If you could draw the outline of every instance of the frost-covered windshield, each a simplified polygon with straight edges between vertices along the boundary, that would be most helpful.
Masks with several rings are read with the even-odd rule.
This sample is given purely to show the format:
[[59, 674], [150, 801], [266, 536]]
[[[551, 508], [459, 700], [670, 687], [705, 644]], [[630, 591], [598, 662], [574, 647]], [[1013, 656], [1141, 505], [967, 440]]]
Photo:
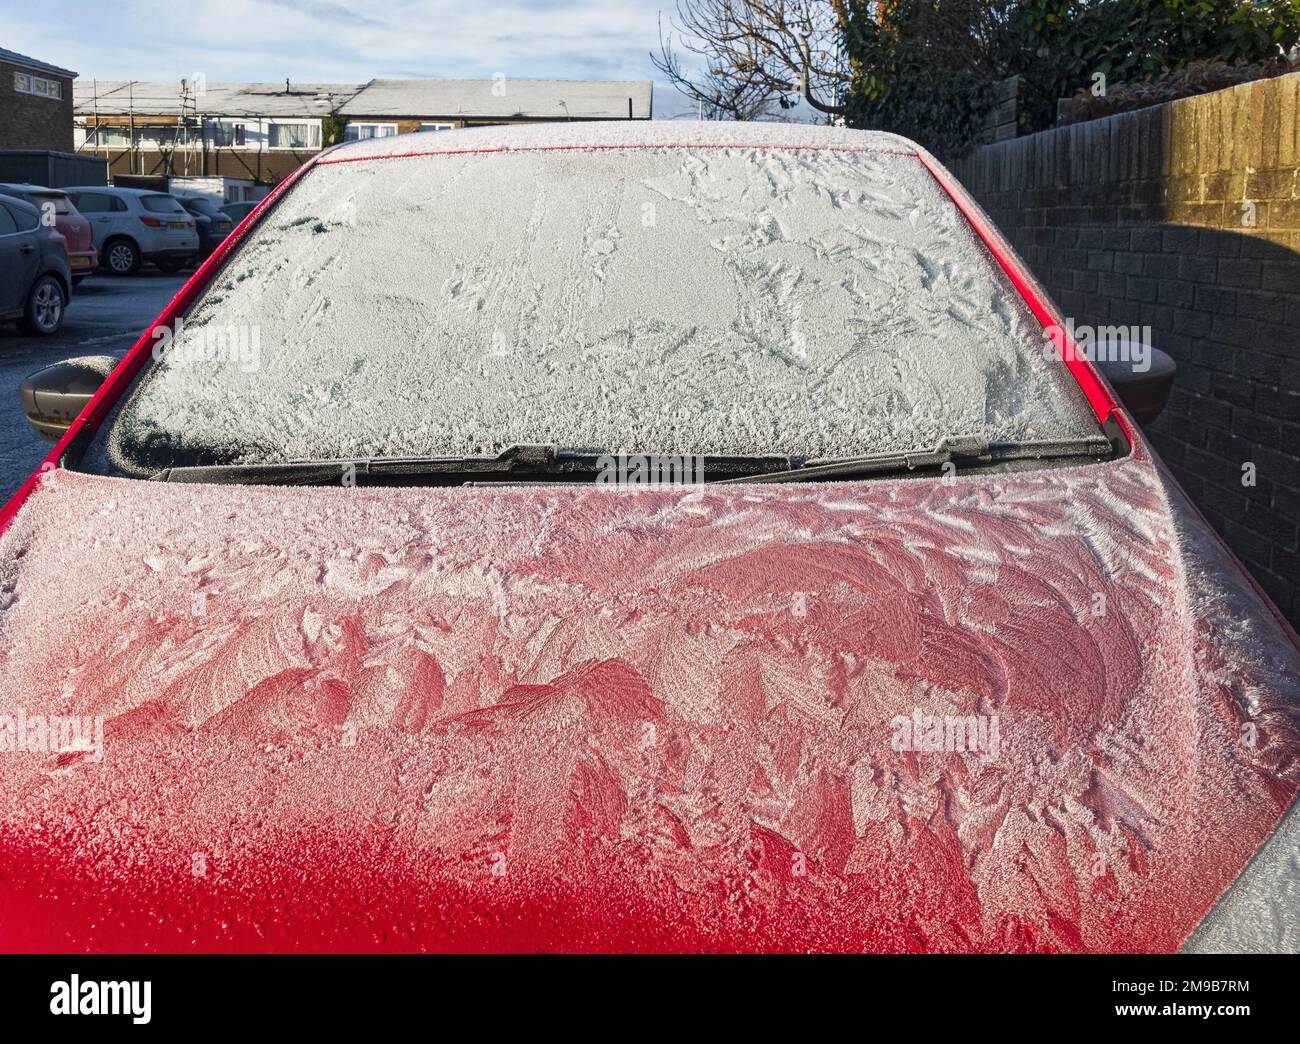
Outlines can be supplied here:
[[888, 449], [927, 448], [953, 433], [1010, 441], [1095, 436], [1098, 426], [1065, 368], [1045, 362], [1043, 331], [945, 193], [915, 156], [902, 153], [742, 147], [666, 147], [457, 153], [319, 165], [285, 197], [220, 273], [117, 420], [109, 445], [114, 463], [132, 473], [179, 464], [276, 462], [309, 458], [492, 454], [516, 443], [666, 453], [840, 457]]

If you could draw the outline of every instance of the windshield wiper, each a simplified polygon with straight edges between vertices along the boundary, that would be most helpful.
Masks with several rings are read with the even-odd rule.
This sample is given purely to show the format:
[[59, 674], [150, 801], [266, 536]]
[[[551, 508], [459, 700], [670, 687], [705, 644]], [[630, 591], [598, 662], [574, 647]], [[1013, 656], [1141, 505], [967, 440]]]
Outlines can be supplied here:
[[719, 479], [721, 484], [746, 482], [759, 483], [803, 482], [940, 468], [949, 463], [956, 465], [983, 465], [1016, 460], [1040, 460], [1088, 457], [1101, 460], [1113, 456], [1114, 447], [1108, 438], [1099, 435], [1075, 440], [991, 441], [975, 436], [945, 437], [930, 451], [890, 451], [860, 457], [818, 461], [813, 460], [800, 467], [787, 470]]
[[[607, 452], [526, 444], [511, 446], [494, 457], [393, 457], [291, 461], [282, 463], [202, 465], [166, 468], [149, 476], [154, 481], [221, 484], [281, 485], [350, 485], [420, 479], [446, 485], [510, 482], [559, 482], [592, 481], [617, 457]], [[713, 484], [752, 482], [804, 482], [940, 468], [945, 464], [982, 465], [1014, 460], [1111, 457], [1115, 449], [1105, 436], [1071, 440], [996, 442], [970, 436], [944, 438], [933, 450], [888, 452], [853, 458], [800, 462], [798, 458], [775, 456], [699, 456], [692, 458], [703, 481]]]
[[[175, 467], [160, 470], [149, 477], [155, 481], [224, 484], [281, 485], [347, 485], [415, 479], [432, 480], [442, 485], [481, 484], [504, 482], [560, 482], [591, 481], [619, 462], [638, 459], [636, 455], [614, 454], [604, 450], [570, 449], [547, 445], [522, 444], [509, 447], [494, 457], [414, 457], [346, 458], [259, 464], [224, 464]], [[689, 458], [702, 475], [741, 476], [789, 470], [794, 462], [783, 456], [701, 456]]]
[[224, 464], [174, 467], [161, 470], [149, 476], [154, 481], [226, 484], [312, 485], [344, 483], [350, 484], [372, 478], [429, 477], [458, 480], [529, 473], [555, 476], [584, 471], [590, 453], [539, 445], [514, 445], [493, 457], [408, 457], [342, 458], [322, 460], [296, 460], [280, 463], [254, 464]]

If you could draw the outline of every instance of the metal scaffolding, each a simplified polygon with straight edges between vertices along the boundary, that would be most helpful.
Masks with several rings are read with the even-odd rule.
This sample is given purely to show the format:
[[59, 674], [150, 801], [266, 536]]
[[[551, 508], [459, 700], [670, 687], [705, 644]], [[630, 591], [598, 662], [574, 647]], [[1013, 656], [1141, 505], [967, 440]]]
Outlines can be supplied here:
[[[144, 111], [136, 110], [135, 87], [145, 81], [133, 80], [115, 83], [101, 92], [98, 80], [94, 78], [89, 105], [91, 111], [89, 124], [81, 123], [85, 135], [75, 151], [104, 156], [111, 166], [116, 158], [126, 155], [130, 173], [134, 175], [190, 176], [209, 174], [209, 155], [223, 155], [236, 162], [249, 179], [261, 182], [262, 145], [251, 155], [244, 150], [227, 147], [207, 134], [207, 117], [199, 111], [198, 101], [202, 92], [190, 80], [180, 79], [176, 88], [174, 115], [160, 113], [156, 101]], [[119, 144], [108, 141], [108, 132], [125, 129], [125, 141]], [[267, 118], [263, 115], [241, 114], [240, 120], [261, 124]], [[100, 101], [113, 98], [113, 114], [100, 113]], [[121, 107], [122, 92], [126, 95], [125, 112]], [[82, 100], [77, 107], [84, 109], [88, 102]]]

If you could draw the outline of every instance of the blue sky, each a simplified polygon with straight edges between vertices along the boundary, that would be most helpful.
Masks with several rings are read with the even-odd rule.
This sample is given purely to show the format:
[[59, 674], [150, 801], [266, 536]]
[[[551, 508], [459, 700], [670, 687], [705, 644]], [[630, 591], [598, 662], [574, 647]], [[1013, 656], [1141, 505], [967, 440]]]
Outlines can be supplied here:
[[[667, 18], [673, 0], [263, 0], [39, 0], [35, 3], [7, 0], [0, 45], [78, 71], [83, 78], [171, 80], [202, 72], [210, 83], [232, 81], [354, 82], [377, 77], [490, 77], [499, 71], [509, 77], [655, 79], [648, 53], [657, 47], [659, 11]], [[692, 108], [667, 83], [655, 80], [655, 116], [662, 119]]]

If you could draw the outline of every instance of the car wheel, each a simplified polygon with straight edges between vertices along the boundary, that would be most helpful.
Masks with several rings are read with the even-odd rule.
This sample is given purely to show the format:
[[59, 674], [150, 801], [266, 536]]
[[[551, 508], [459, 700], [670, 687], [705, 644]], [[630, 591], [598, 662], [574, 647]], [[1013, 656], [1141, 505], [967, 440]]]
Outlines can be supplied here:
[[36, 280], [28, 295], [21, 324], [26, 333], [36, 336], [47, 336], [54, 333], [61, 324], [66, 304], [66, 296], [62, 285], [57, 278], [51, 275], [45, 275]]
[[113, 273], [119, 275], [128, 275], [137, 272], [141, 263], [141, 259], [138, 249], [130, 240], [118, 239], [109, 242], [106, 246], [104, 256], [105, 266]]

